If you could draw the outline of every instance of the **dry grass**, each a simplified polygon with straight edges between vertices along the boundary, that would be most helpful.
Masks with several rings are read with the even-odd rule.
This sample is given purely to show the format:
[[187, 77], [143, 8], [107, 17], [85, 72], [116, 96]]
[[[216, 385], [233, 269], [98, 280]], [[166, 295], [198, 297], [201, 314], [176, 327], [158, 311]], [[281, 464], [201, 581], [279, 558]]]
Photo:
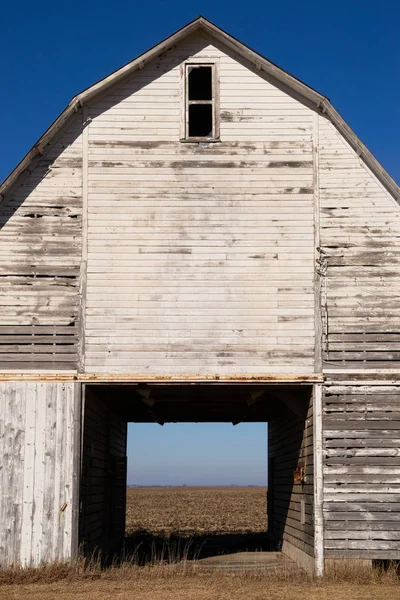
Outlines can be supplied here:
[[128, 535], [144, 530], [154, 535], [179, 535], [183, 537], [197, 536], [207, 534], [229, 534], [258, 533], [267, 531], [266, 487], [178, 487], [176, 488], [127, 488], [127, 517], [126, 530]]
[[106, 600], [126, 600], [134, 598], [138, 600], [241, 600], [245, 598], [251, 600], [299, 600], [302, 596], [308, 600], [381, 600], [385, 598], [392, 600], [400, 600], [400, 588], [395, 571], [383, 572], [354, 568], [344, 570], [341, 575], [337, 568], [331, 576], [318, 580], [303, 573], [284, 572], [244, 573], [228, 574], [204, 571], [189, 563], [166, 565], [155, 564], [144, 568], [127, 562], [102, 571], [97, 564], [85, 565], [79, 563], [72, 568], [61, 565], [55, 565], [37, 570], [17, 570], [0, 573], [0, 599], [11, 600], [27, 597], [31, 600]]

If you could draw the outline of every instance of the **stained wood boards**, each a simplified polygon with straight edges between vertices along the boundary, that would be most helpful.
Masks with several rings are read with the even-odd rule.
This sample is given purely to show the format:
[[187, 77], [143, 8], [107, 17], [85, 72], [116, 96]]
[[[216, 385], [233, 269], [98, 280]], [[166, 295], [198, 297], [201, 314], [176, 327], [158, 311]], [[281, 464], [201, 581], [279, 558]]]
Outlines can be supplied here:
[[400, 212], [398, 204], [386, 189], [379, 183], [366, 166], [327, 119], [319, 117], [319, 164], [320, 172], [321, 240], [320, 267], [322, 278], [322, 314], [324, 321], [324, 365], [326, 369], [347, 366], [400, 368], [400, 315], [398, 302], [400, 274], [398, 240], [400, 233]]
[[69, 125], [44, 151], [30, 172], [25, 173], [6, 194], [0, 208], [0, 363], [1, 369], [71, 369], [76, 365], [79, 300], [78, 288], [81, 253], [81, 223], [82, 167], [81, 116], [77, 116]]
[[68, 560], [77, 550], [77, 524], [80, 415], [79, 383], [2, 382], [0, 386], [0, 473], [0, 565], [5, 566], [13, 564], [38, 565], [41, 561]]
[[400, 386], [386, 385], [327, 385], [324, 390], [323, 421], [324, 453], [324, 498], [325, 546], [326, 556], [369, 558], [400, 558], [400, 396]]

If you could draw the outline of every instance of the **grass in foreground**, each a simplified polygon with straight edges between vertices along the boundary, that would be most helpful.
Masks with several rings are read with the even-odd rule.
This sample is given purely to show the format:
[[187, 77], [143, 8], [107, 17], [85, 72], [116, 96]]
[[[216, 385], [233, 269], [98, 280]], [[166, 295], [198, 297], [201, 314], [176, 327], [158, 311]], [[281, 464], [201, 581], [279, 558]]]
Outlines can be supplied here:
[[184, 561], [176, 563], [155, 563], [146, 567], [138, 567], [132, 559], [102, 570], [99, 561], [86, 562], [81, 560], [73, 567], [61, 564], [45, 566], [38, 569], [11, 569], [0, 572], [0, 600], [12, 600], [27, 597], [31, 600], [112, 600], [127, 600], [133, 598], [137, 600], [236, 600], [245, 598], [251, 600], [299, 600], [302, 596], [308, 600], [380, 600], [384, 598], [391, 600], [400, 600], [400, 585], [395, 569], [384, 571], [367, 569], [361, 565], [338, 563], [320, 580], [299, 571], [255, 572], [246, 571], [230, 574], [199, 569], [196, 562]]

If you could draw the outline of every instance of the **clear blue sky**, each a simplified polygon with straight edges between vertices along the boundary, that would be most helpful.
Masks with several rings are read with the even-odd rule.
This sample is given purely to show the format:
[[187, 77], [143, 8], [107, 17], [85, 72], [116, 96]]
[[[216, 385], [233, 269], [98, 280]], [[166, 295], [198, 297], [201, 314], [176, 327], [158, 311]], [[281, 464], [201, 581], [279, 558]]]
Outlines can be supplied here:
[[[1, 31], [0, 69], [2, 80], [0, 99], [0, 181], [6, 176], [75, 94], [130, 60], [197, 16], [202, 14], [227, 31], [330, 98], [337, 109], [394, 178], [400, 182], [399, 142], [400, 122], [400, 52], [399, 37], [400, 3], [393, 0], [337, 0], [333, 2], [288, 0], [282, 2], [219, 0], [197, 2], [152, 0], [140, 3], [123, 1], [57, 2], [46, 0], [34, 3], [21, 0], [17, 2], [3, 2], [0, 9]], [[132, 458], [140, 456], [143, 469], [130, 461], [128, 481], [146, 483], [265, 483], [265, 426], [259, 425], [207, 425], [133, 426], [129, 442]]]
[[266, 427], [266, 423], [242, 423], [233, 427], [231, 423], [219, 424], [215, 423], [207, 424], [187, 423], [189, 424], [167, 424], [162, 427], [157, 424], [130, 424], [128, 435], [128, 484], [149, 485], [266, 485], [267, 469]]

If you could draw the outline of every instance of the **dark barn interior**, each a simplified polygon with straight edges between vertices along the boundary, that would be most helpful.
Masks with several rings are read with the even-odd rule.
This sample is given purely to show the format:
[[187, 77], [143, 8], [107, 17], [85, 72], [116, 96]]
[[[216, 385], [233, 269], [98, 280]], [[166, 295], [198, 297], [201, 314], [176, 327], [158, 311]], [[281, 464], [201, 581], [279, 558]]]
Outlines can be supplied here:
[[[242, 422], [268, 422], [268, 537], [262, 544], [262, 549], [284, 550], [287, 544], [312, 556], [313, 552], [313, 443], [312, 388], [308, 385], [211, 384], [141, 384], [85, 385], [81, 488], [80, 493], [80, 542], [85, 552], [101, 551], [103, 556], [112, 554], [124, 548], [126, 499], [126, 450], [128, 422], [143, 423], [153, 422], [161, 424], [175, 422], [227, 422], [236, 425]], [[218, 548], [219, 553], [225, 548]]]

